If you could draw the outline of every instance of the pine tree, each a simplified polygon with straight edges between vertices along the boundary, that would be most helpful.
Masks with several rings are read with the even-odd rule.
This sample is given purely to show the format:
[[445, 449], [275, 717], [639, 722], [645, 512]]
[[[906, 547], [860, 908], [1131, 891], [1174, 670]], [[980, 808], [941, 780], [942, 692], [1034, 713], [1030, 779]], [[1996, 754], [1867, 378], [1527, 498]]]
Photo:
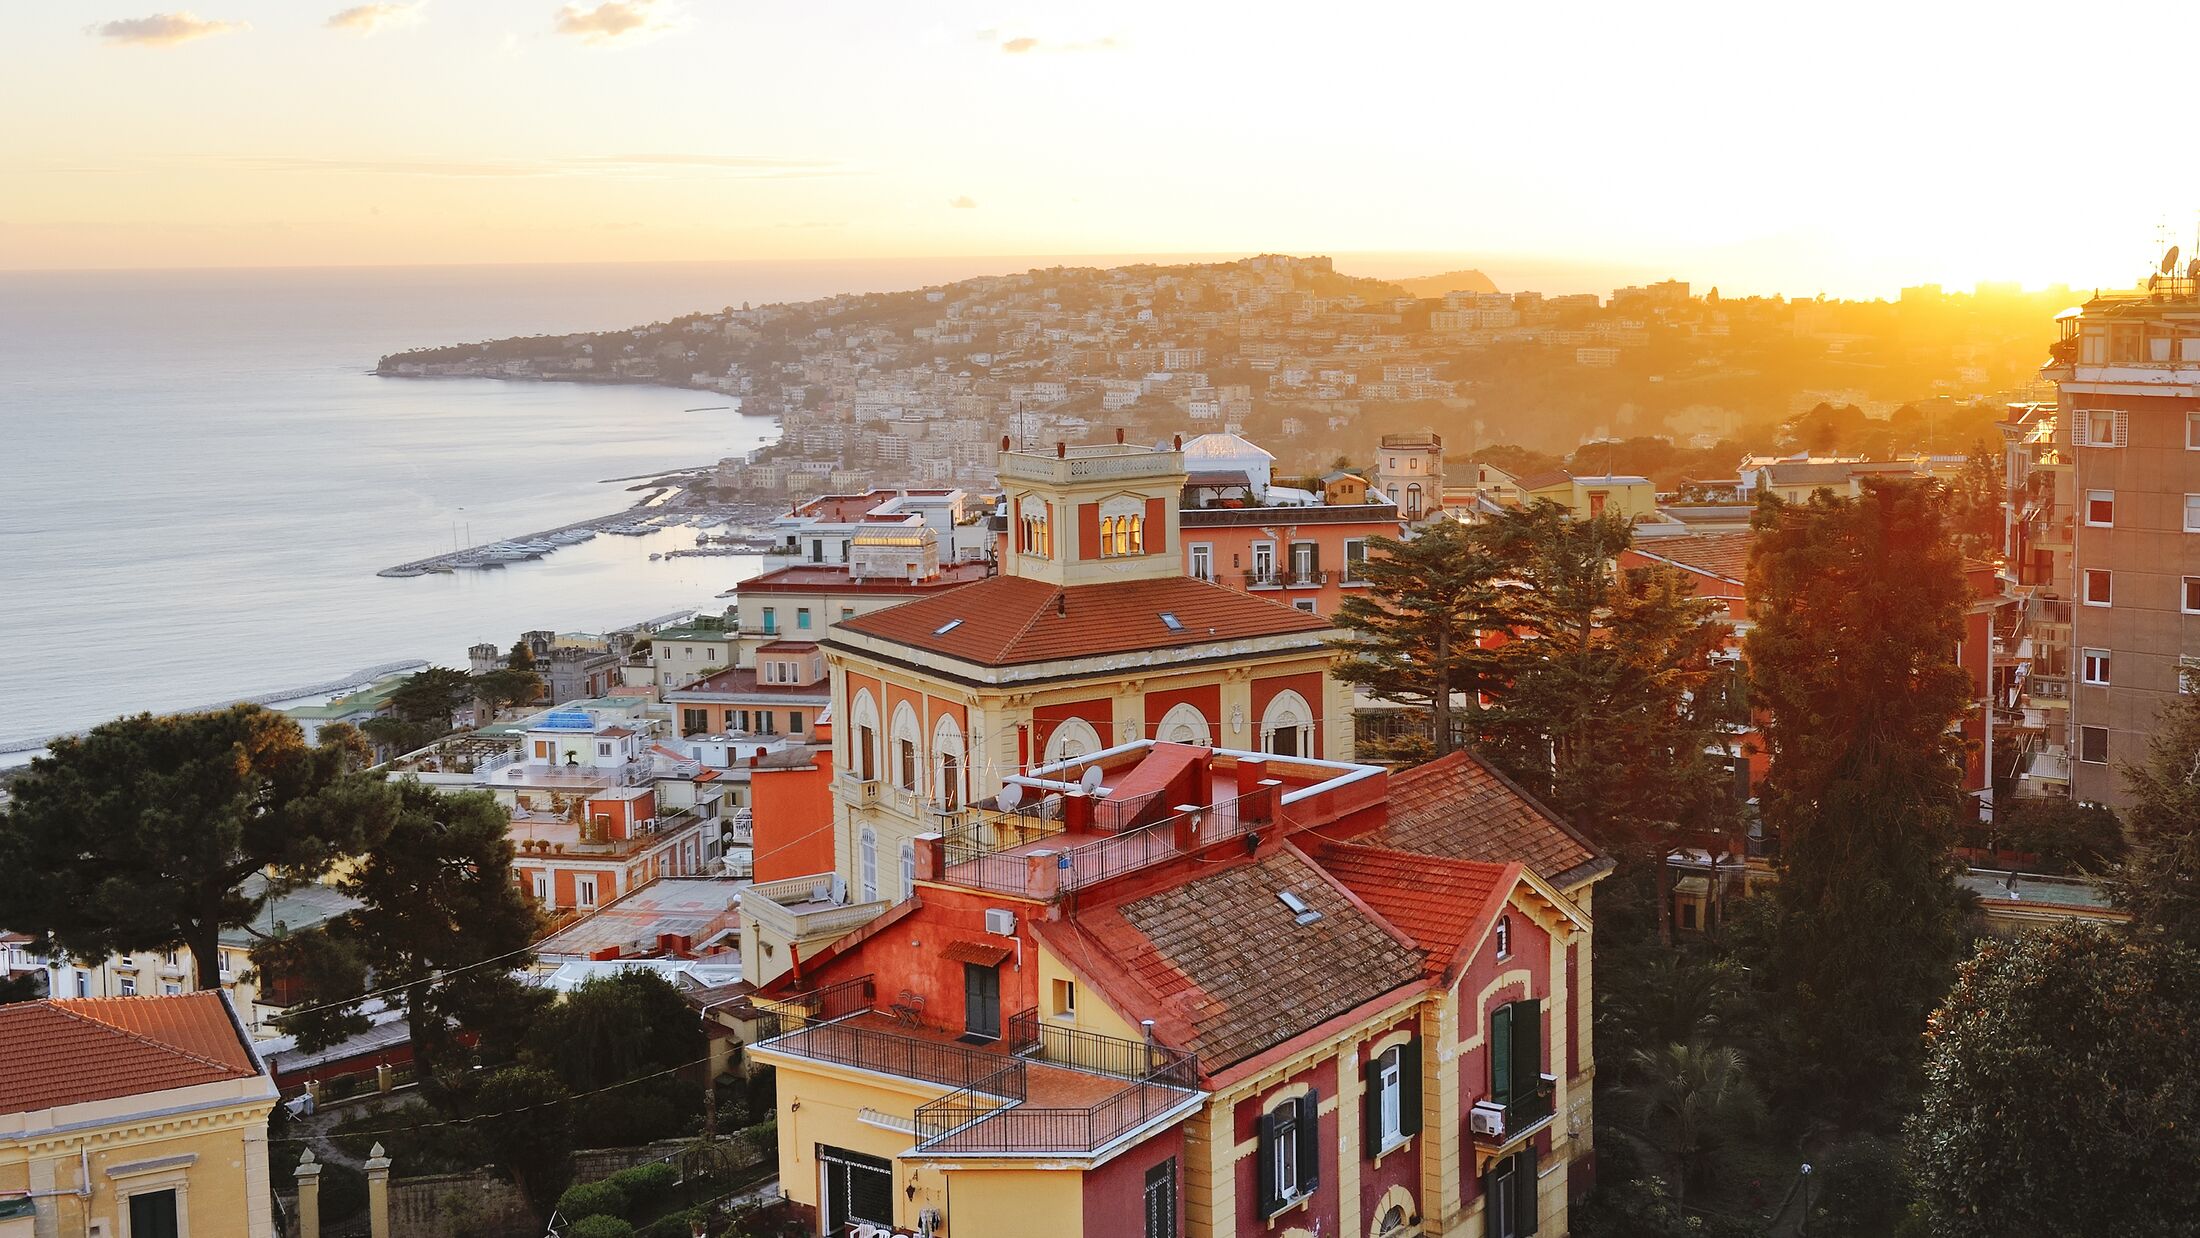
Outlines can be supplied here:
[[1761, 812], [1782, 846], [1770, 964], [1796, 1071], [1787, 1083], [1814, 1091], [1851, 1119], [1869, 1118], [1914, 1072], [1926, 1014], [1945, 989], [1959, 944], [1961, 912], [1948, 851], [1960, 796], [1962, 743], [1953, 729], [1969, 703], [1969, 679], [1954, 658], [1968, 600], [1960, 563], [1929, 487], [1868, 483], [1862, 497], [1844, 500], [1822, 492], [1801, 505], [1768, 500], [1754, 519], [1760, 533], [1749, 571], [1754, 626], [1746, 641], [1754, 703], [1769, 711], [1763, 730], [1773, 762], [1760, 794]]
[[2122, 771], [2133, 802], [2127, 814], [2128, 851], [2124, 863], [2110, 875], [2109, 884], [2116, 901], [2134, 915], [2134, 929], [2144, 936], [2159, 936], [2200, 951], [2200, 695], [2188, 693], [2171, 696], [2159, 714], [2147, 764]]
[[1453, 704], [1462, 697], [1472, 710], [1476, 694], [1493, 686], [1494, 657], [1479, 641], [1502, 624], [1496, 580], [1499, 565], [1455, 522], [1439, 519], [1407, 541], [1371, 537], [1363, 570], [1371, 588], [1348, 596], [1337, 615], [1336, 625], [1350, 634], [1336, 645], [1345, 654], [1334, 674], [1380, 698], [1427, 706], [1436, 756], [1457, 748]]
[[[316, 745], [307, 745], [297, 724], [282, 714], [247, 705], [203, 714], [126, 717], [56, 743], [11, 788], [13, 802], [0, 820], [0, 906], [6, 927], [41, 936], [77, 958], [104, 958], [113, 953], [186, 947], [192, 952], [200, 988], [219, 986], [221, 930], [246, 925], [285, 882], [311, 881], [340, 857], [364, 850], [389, 824], [379, 779], [362, 774], [366, 750], [351, 727], [330, 727]], [[282, 879], [247, 892], [244, 879], [272, 867]]]

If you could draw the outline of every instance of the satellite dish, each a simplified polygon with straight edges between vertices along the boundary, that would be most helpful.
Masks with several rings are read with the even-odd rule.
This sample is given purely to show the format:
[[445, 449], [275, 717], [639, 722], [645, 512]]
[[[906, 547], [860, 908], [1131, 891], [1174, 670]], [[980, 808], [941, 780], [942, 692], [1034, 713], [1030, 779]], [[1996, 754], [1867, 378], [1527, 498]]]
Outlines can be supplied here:
[[2151, 292], [2158, 289], [2162, 276], [2159, 274], [2150, 274], [2147, 283], [2147, 289]]
[[1096, 791], [1100, 788], [1104, 778], [1103, 771], [1097, 766], [1087, 766], [1080, 778], [1080, 782], [1085, 792], [1089, 794]]
[[2167, 275], [2175, 275], [2180, 251], [2178, 246], [2172, 245], [2164, 256], [2160, 268], [2160, 273]]
[[1018, 784], [1010, 783], [1004, 785], [995, 799], [1001, 811], [1014, 811], [1022, 802], [1022, 789]]
[[2186, 278], [2190, 281], [2200, 282], [2200, 258], [2194, 258], [2187, 265]]

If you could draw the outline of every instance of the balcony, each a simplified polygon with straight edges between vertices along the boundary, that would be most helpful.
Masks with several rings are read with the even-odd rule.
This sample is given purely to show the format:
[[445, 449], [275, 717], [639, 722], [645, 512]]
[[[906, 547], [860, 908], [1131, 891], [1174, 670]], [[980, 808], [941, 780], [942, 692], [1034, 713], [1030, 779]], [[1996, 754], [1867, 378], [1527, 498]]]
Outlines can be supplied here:
[[1490, 1099], [1477, 1100], [1473, 1105], [1471, 1127], [1474, 1144], [1492, 1151], [1510, 1146], [1542, 1130], [1553, 1120], [1556, 1079], [1554, 1075], [1544, 1073], [1535, 1092], [1530, 1096], [1503, 1103]]
[[1284, 583], [1284, 574], [1275, 568], [1256, 568], [1243, 571], [1244, 588], [1251, 589], [1281, 588]]
[[879, 803], [882, 785], [881, 781], [875, 778], [864, 778], [852, 770], [838, 775], [842, 797], [853, 807], [872, 807]]
[[841, 933], [864, 925], [891, 905], [885, 900], [851, 901], [849, 890], [831, 872], [752, 884], [740, 892], [743, 912], [781, 940], [804, 941]]
[[1330, 573], [1324, 569], [1291, 569], [1286, 576], [1285, 583], [1287, 588], [1318, 588], [1327, 585]]
[[1201, 1104], [1196, 1058], [1160, 1046], [1047, 1025], [1028, 1009], [1010, 1018], [999, 1041], [977, 1046], [953, 1030], [927, 1026], [906, 1011], [893, 1014], [865, 1008], [834, 1016], [829, 1014], [873, 993], [870, 976], [815, 994], [804, 994], [772, 1006], [774, 1021], [786, 1017], [778, 1007], [794, 1007], [793, 1027], [757, 1046], [761, 1057], [783, 1056], [873, 1071], [940, 1087], [944, 1094], [916, 1106], [906, 1128], [916, 1141], [908, 1155], [942, 1158], [1075, 1155], [1097, 1152], [1158, 1122], [1174, 1120]]

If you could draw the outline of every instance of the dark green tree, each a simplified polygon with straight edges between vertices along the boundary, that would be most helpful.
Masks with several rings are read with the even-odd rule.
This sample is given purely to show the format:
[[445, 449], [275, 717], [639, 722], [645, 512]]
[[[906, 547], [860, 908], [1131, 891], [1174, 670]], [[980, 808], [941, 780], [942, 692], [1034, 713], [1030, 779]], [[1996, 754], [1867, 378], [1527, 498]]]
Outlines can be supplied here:
[[[125, 717], [56, 743], [12, 786], [13, 801], [0, 819], [0, 903], [8, 928], [32, 934], [76, 957], [101, 958], [116, 952], [189, 948], [202, 988], [218, 987], [221, 930], [246, 924], [284, 883], [312, 880], [341, 858], [367, 849], [388, 826], [389, 813], [379, 780], [360, 774], [366, 750], [351, 727], [332, 726], [311, 746], [292, 719], [256, 706], [242, 705], [205, 714]], [[244, 878], [272, 867], [281, 879], [247, 892]]]
[[2002, 844], [2019, 851], [2036, 853], [2041, 868], [2057, 873], [2078, 870], [2099, 871], [2121, 858], [2124, 852], [2123, 826], [2113, 811], [2101, 805], [2085, 804], [2066, 798], [2047, 799], [2012, 799], [1997, 821]]
[[1429, 710], [1435, 751], [1439, 756], [1456, 748], [1453, 705], [1461, 697], [1472, 710], [1476, 694], [1494, 686], [1495, 657], [1479, 643], [1484, 634], [1497, 630], [1505, 619], [1498, 605], [1497, 574], [1499, 565], [1454, 521], [1435, 521], [1406, 541], [1371, 537], [1363, 573], [1372, 587], [1348, 596], [1337, 614], [1336, 625], [1348, 633], [1336, 646], [1346, 655], [1335, 672], [1339, 678], [1384, 699], [1423, 704]]
[[540, 698], [545, 686], [542, 677], [532, 670], [506, 668], [473, 677], [473, 693], [496, 710], [532, 703]]
[[2016, 1233], [2050, 1233], [2081, 1238], [2200, 1234], [2200, 1071], [2191, 1050], [2200, 1035], [2200, 955], [2167, 940], [2135, 941], [2101, 926], [2065, 922], [2048, 931], [1989, 941], [1959, 969], [1957, 984], [1932, 1018], [1921, 1108], [1908, 1127], [1908, 1159], [1931, 1232], [1939, 1238], [1995, 1238]]
[[507, 656], [507, 668], [520, 671], [532, 671], [536, 669], [536, 663], [531, 646], [523, 639], [514, 642]]
[[2134, 929], [2143, 935], [2164, 937], [2200, 951], [2200, 695], [2188, 693], [2170, 696], [2158, 714], [2147, 763], [2122, 770], [2131, 803], [2127, 813], [2129, 851], [2123, 864], [2111, 873], [2109, 885], [2118, 903], [2134, 915]]
[[431, 666], [408, 677], [390, 696], [390, 708], [394, 716], [429, 733], [431, 738], [450, 732], [452, 715], [474, 697], [474, 679], [466, 672], [451, 668]]
[[609, 1144], [638, 1143], [674, 1135], [702, 1106], [706, 1069], [699, 1064], [709, 1051], [700, 1020], [674, 985], [652, 972], [624, 972], [583, 982], [536, 1018], [528, 1036], [530, 1059], [551, 1066], [575, 1094], [617, 1086], [617, 1090], [590, 1101], [592, 1137]]
[[1725, 1141], [1749, 1131], [1762, 1115], [1762, 1101], [1750, 1081], [1740, 1051], [1699, 1041], [1669, 1044], [1656, 1050], [1637, 1050], [1626, 1065], [1632, 1082], [1619, 1090], [1620, 1097], [1633, 1103], [1636, 1128], [1664, 1157], [1672, 1172], [1675, 1205], [1685, 1207], [1688, 1187], [1707, 1182]]
[[507, 1174], [539, 1214], [546, 1217], [571, 1176], [574, 1134], [569, 1091], [555, 1072], [537, 1066], [511, 1064], [487, 1072], [472, 1092], [470, 1103], [477, 1130], [495, 1164]]
[[[327, 1045], [368, 1026], [359, 995], [384, 989], [383, 999], [405, 1008], [421, 1077], [432, 1087], [440, 1086], [439, 1073], [458, 1069], [475, 1059], [493, 1062], [515, 1053], [527, 1026], [547, 998], [515, 979], [538, 925], [537, 911], [513, 878], [508, 814], [486, 791], [448, 795], [408, 778], [384, 786], [393, 804], [390, 826], [369, 853], [335, 882], [363, 905], [308, 931], [264, 942], [252, 951], [255, 965], [291, 978], [305, 1008], [283, 1023], [308, 1049]], [[475, 1044], [469, 1053], [461, 1033], [471, 1034]]]
[[1616, 516], [1579, 520], [1546, 501], [1499, 514], [1470, 534], [1502, 568], [1499, 610], [1507, 637], [1495, 650], [1499, 688], [1479, 723], [1492, 757], [1611, 851], [1660, 850], [1673, 822], [1711, 829], [1731, 824], [1734, 815], [1728, 777], [1708, 756], [1725, 718], [1719, 688], [1731, 672], [1717, 660], [1731, 632], [1716, 600], [1701, 598], [1670, 568], [1619, 571], [1614, 562], [1632, 541], [1627, 523]]
[[1960, 552], [1969, 557], [1984, 559], [2000, 554], [2004, 539], [2004, 462], [1983, 441], [1972, 446], [1961, 469], [1946, 485], [1948, 516]]
[[1764, 709], [1771, 769], [1759, 792], [1763, 818], [1782, 846], [1767, 965], [1791, 1066], [1782, 1079], [1792, 1090], [1822, 1098], [1846, 1121], [1878, 1117], [1913, 1078], [1926, 1014], [1945, 990], [1960, 943], [1964, 904], [1953, 885], [1949, 846], [1960, 798], [1962, 747], [1954, 728], [1969, 703], [1969, 680], [1954, 656], [1969, 599], [1958, 560], [1931, 490], [1918, 484], [1869, 484], [1857, 500], [1820, 494], [1800, 505], [1768, 500], [1754, 518], [1759, 535], [1749, 572], [1753, 627], [1746, 641], [1753, 704]]

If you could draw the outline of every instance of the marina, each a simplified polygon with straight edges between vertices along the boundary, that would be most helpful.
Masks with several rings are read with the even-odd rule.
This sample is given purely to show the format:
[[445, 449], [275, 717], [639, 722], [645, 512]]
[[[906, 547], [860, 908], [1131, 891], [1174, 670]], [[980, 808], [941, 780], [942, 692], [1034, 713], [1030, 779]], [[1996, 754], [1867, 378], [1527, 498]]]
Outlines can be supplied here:
[[703, 529], [694, 548], [649, 555], [651, 560], [696, 556], [756, 555], [776, 544], [775, 539], [749, 530], [728, 527], [732, 520], [752, 518], [754, 513], [745, 510], [661, 511], [647, 505], [611, 515], [601, 516], [509, 539], [460, 549], [383, 568], [376, 575], [389, 578], [409, 578], [433, 574], [494, 569], [543, 558], [561, 548], [587, 542], [602, 533], [636, 538], [683, 525]]

